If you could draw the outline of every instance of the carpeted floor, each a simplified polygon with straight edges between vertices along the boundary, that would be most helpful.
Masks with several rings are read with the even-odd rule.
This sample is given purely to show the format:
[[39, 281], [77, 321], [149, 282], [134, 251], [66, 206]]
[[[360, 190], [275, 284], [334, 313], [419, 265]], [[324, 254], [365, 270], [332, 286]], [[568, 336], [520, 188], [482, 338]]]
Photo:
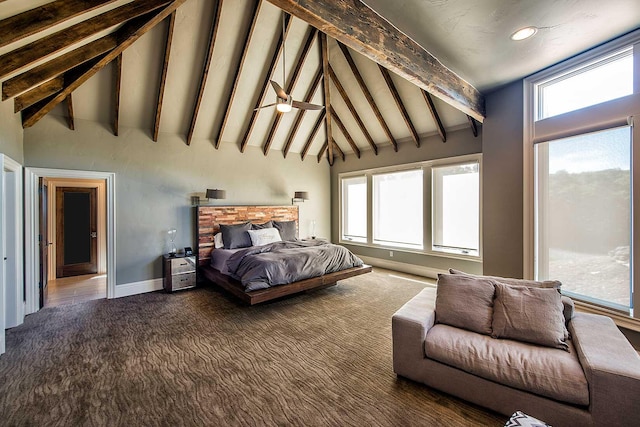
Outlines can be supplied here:
[[396, 277], [383, 270], [342, 281], [338, 286], [255, 307], [243, 306], [220, 291], [207, 287], [171, 294], [159, 292], [112, 300], [99, 300], [79, 304], [48, 308], [27, 317], [24, 324], [7, 332], [7, 353], [0, 357], [0, 424], [46, 426], [62, 425], [155, 426], [289, 425], [306, 426], [502, 426], [506, 418], [399, 377], [392, 372], [390, 316], [425, 285]]

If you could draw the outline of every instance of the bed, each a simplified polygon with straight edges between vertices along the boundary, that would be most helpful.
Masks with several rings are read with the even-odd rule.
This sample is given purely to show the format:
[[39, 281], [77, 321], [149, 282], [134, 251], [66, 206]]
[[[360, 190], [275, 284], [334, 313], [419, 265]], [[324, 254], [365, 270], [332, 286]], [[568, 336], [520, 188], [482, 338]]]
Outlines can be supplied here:
[[[247, 290], [241, 281], [228, 271], [224, 271], [223, 265], [230, 259], [232, 264], [234, 259], [258, 252], [267, 252], [271, 249], [250, 249], [240, 248], [237, 252], [231, 249], [222, 257], [218, 257], [215, 252], [214, 236], [221, 231], [221, 226], [246, 223], [263, 224], [272, 221], [283, 223], [295, 222], [295, 229], [296, 235], [298, 228], [298, 206], [196, 206], [196, 234], [198, 242], [198, 279], [205, 279], [222, 288], [249, 305], [257, 304], [300, 292], [332, 286], [341, 280], [370, 272], [372, 267], [364, 264], [294, 281], [290, 283], [276, 285], [262, 289]], [[291, 252], [299, 251], [314, 250], [325, 251], [324, 242], [304, 241], [272, 245]], [[349, 256], [343, 253], [339, 256]]]

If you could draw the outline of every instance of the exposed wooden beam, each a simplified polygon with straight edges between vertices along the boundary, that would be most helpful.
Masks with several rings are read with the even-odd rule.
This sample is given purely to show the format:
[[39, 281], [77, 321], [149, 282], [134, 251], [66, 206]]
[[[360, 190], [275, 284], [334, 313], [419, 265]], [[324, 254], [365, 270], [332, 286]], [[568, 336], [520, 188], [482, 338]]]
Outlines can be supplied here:
[[[307, 110], [302, 109], [297, 111], [295, 120], [291, 129], [288, 136], [283, 149], [283, 155], [285, 159], [288, 154], [294, 139], [298, 131], [303, 119], [306, 114]], [[313, 81], [307, 92], [303, 101], [306, 102], [311, 102], [313, 97], [317, 90], [321, 81], [322, 77], [322, 67], [320, 66], [317, 71]]]
[[69, 94], [66, 99], [67, 111], [67, 123], [70, 130], [75, 130], [74, 117], [72, 98], [72, 94]]
[[14, 100], [14, 112], [17, 113], [35, 104], [39, 101], [61, 91], [64, 86], [64, 80], [62, 76], [52, 79], [18, 96]]
[[117, 40], [115, 35], [108, 35], [99, 39], [44, 63], [3, 82], [2, 87], [2, 101], [15, 96], [41, 83], [59, 75], [69, 70], [74, 67], [101, 55], [117, 46]]
[[331, 107], [331, 113], [334, 120], [336, 124], [346, 139], [348, 143], [352, 149], [357, 158], [360, 158], [361, 154], [359, 149], [345, 126], [335, 111], [333, 107]]
[[35, 62], [43, 59], [92, 35], [133, 18], [143, 15], [170, 3], [170, 0], [140, 0], [125, 5], [104, 13], [52, 34], [41, 38], [22, 47], [18, 48], [0, 56], [0, 79]]
[[411, 120], [398, 91], [394, 84], [389, 71], [380, 65], [378, 66], [391, 93], [398, 109], [401, 114], [406, 125], [410, 132], [412, 138], [417, 147], [420, 147], [420, 139], [418, 134]]
[[[286, 93], [291, 94], [295, 88], [306, 60], [312, 44], [316, 37], [318, 30], [311, 27], [308, 32], [308, 35], [301, 52], [296, 63], [294, 70], [291, 75], [289, 84], [287, 86]], [[275, 115], [274, 119], [266, 140], [263, 146], [263, 152], [265, 156], [268, 154], [270, 148], [275, 134], [284, 114], [280, 113]]]
[[313, 126], [310, 134], [306, 141], [301, 154], [301, 160], [304, 161], [307, 154], [325, 118], [326, 112], [324, 109]]
[[262, 83], [260, 93], [250, 117], [249, 124], [240, 144], [240, 151], [244, 153], [260, 110], [257, 110], [262, 104], [269, 89], [270, 85], [269, 83], [283, 50], [283, 45], [289, 33], [291, 27], [292, 21], [289, 14], [285, 14], [285, 28], [284, 37], [281, 31], [278, 40], [276, 44], [277, 46], [276, 50], [272, 56], [271, 64], [269, 64], [268, 71]]
[[248, 52], [251, 39], [255, 29], [262, 2], [262, 0], [253, 0], [253, 5], [250, 11], [251, 20], [251, 24], [242, 44], [243, 48], [241, 59], [235, 71], [232, 88], [229, 93], [226, 104], [225, 114], [221, 123], [213, 137], [215, 148], [219, 148], [229, 116], [235, 95], [239, 82], [243, 66]]
[[354, 106], [341, 83], [330, 64], [329, 65], [329, 72], [331, 79], [336, 87], [343, 100], [347, 106], [353, 118], [356, 122], [376, 155], [378, 154], [378, 148], [365, 126], [357, 112]]
[[420, 89], [423, 96], [433, 119], [436, 124], [438, 132], [443, 142], [446, 142], [446, 132], [430, 94], [422, 89]]
[[121, 90], [122, 68], [122, 53], [115, 58], [115, 60], [113, 63], [113, 82], [114, 86], [113, 91], [113, 102], [112, 109], [113, 107], [112, 120], [112, 129], [115, 136], [118, 136], [119, 132], [119, 114], [120, 100]]
[[153, 141], [157, 141], [158, 137], [163, 101], [166, 83], [166, 79], [170, 57], [171, 48], [176, 16], [175, 10], [170, 16], [169, 19], [165, 44], [165, 49], [159, 86], [157, 94], [153, 128], [152, 131], [152, 137]]
[[478, 135], [478, 131], [476, 123], [473, 117], [467, 115], [468, 121], [474, 137], [477, 137]]
[[4, 46], [26, 37], [47, 29], [74, 17], [115, 1], [116, 0], [58, 0], [24, 12], [5, 19], [0, 22], [0, 47]]
[[338, 154], [344, 163], [345, 159], [345, 154], [334, 139], [333, 143], [334, 147], [333, 148]]
[[322, 33], [321, 36], [321, 48], [323, 72], [324, 102], [326, 114], [325, 113], [326, 133], [328, 144], [328, 154], [331, 160], [329, 161], [332, 166], [333, 162], [333, 149], [332, 126], [331, 113], [330, 90], [328, 64], [328, 42], [326, 34]]
[[120, 44], [101, 59], [87, 71], [78, 75], [75, 73], [65, 73], [65, 88], [47, 102], [39, 105], [37, 109], [30, 109], [23, 111], [23, 127], [30, 127], [52, 110], [56, 105], [64, 100], [68, 94], [72, 92], [103, 68], [143, 35], [177, 9], [186, 0], [174, 0], [171, 4], [150, 16], [146, 16], [133, 20], [125, 25], [119, 32], [119, 36]]
[[320, 163], [325, 152], [327, 152], [328, 147], [328, 143], [326, 140], [323, 145], [317, 155], [317, 162]]
[[200, 107], [204, 92], [209, 71], [214, 49], [217, 33], [219, 26], [223, 0], [215, 1], [212, 24], [209, 37], [207, 52], [204, 62], [202, 74], [199, 83], [198, 92], [195, 100], [190, 122], [190, 125], [187, 133], [186, 144], [190, 145], [193, 135]]
[[337, 42], [349, 66], [361, 89], [371, 108], [393, 147], [396, 152], [398, 151], [398, 146], [396, 141], [374, 100], [351, 55], [347, 47], [343, 43]]
[[268, 0], [273, 4], [312, 25], [333, 38], [343, 43], [372, 60], [448, 103], [463, 112], [482, 122], [485, 116], [484, 98], [474, 87], [447, 68], [431, 54], [360, 0]]

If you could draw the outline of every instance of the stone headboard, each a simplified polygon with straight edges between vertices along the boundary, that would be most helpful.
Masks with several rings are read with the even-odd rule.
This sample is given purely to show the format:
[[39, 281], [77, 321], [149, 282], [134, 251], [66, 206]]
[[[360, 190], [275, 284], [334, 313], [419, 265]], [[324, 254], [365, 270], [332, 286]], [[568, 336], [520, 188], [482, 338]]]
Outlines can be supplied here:
[[198, 242], [198, 265], [208, 265], [214, 248], [214, 234], [220, 231], [220, 224], [236, 224], [250, 221], [256, 223], [263, 223], [270, 220], [283, 221], [296, 220], [296, 230], [298, 227], [299, 211], [298, 206], [196, 206], [196, 235]]

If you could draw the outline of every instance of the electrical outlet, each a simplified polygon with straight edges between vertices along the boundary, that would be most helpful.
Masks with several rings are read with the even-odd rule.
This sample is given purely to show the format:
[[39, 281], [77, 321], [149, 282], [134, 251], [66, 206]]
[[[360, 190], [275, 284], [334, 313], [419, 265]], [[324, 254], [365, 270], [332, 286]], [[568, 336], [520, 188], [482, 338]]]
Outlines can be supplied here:
[[390, 257], [393, 257], [394, 255], [393, 251], [390, 251], [389, 253]]

